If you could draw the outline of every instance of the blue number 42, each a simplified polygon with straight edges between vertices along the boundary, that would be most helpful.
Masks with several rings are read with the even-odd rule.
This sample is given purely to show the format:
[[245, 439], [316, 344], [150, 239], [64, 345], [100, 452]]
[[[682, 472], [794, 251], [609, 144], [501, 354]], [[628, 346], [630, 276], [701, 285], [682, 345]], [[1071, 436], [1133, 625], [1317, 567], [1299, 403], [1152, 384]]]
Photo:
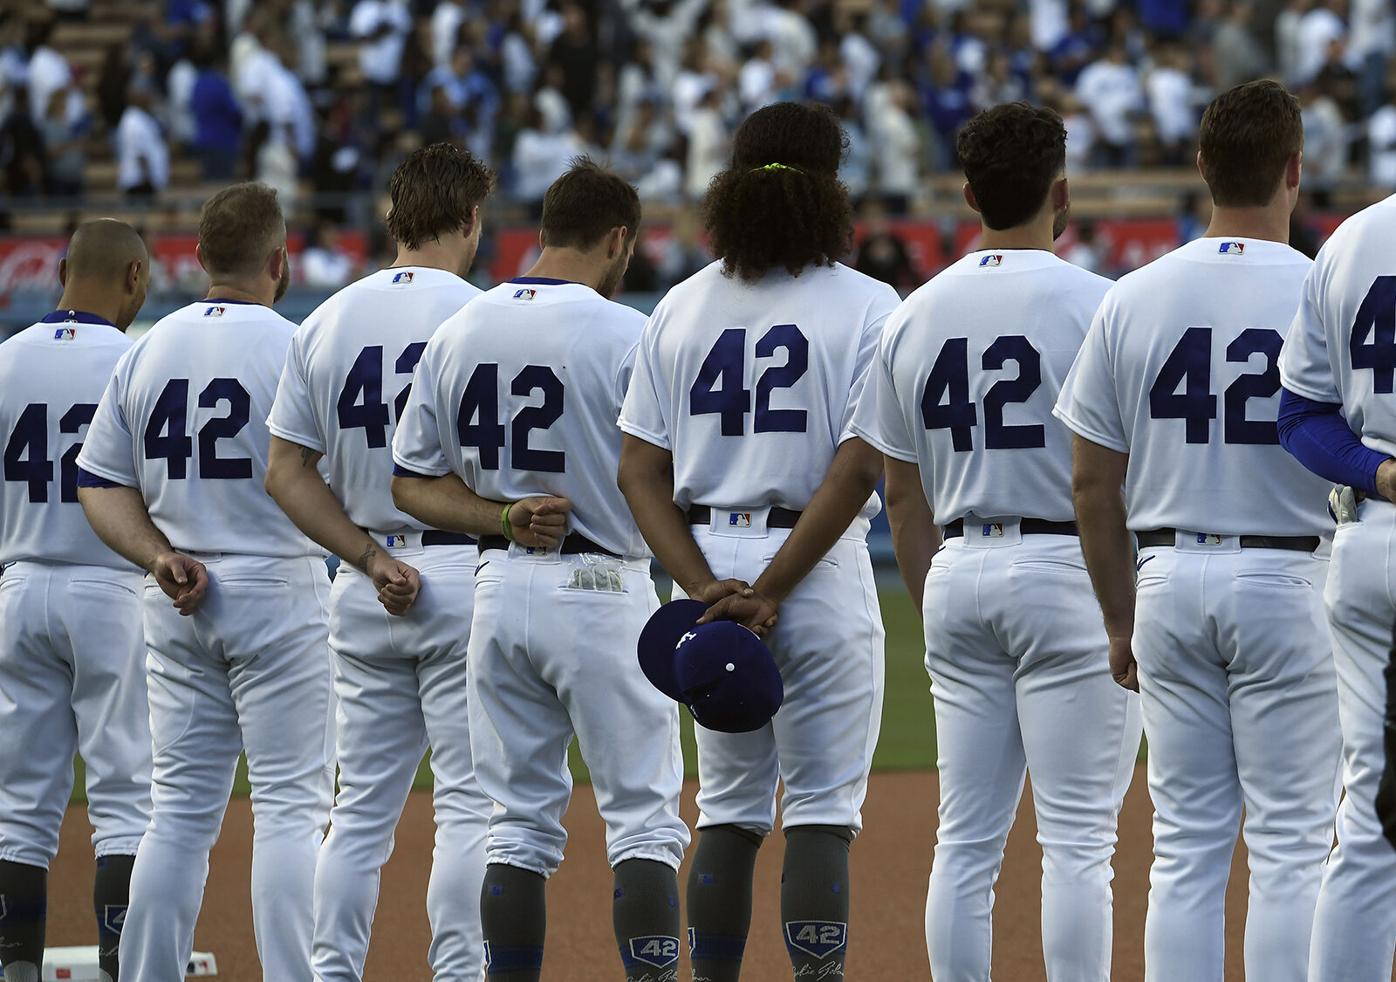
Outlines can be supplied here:
[[[718, 414], [723, 436], [742, 436], [746, 430], [746, 415], [752, 411], [752, 391], [745, 386], [746, 328], [735, 327], [724, 330], [704, 360], [689, 393], [690, 416]], [[753, 431], [758, 432], [807, 432], [807, 411], [803, 409], [774, 409], [770, 406], [773, 390], [792, 387], [808, 371], [809, 341], [795, 324], [779, 324], [771, 327], [755, 344], [755, 358], [772, 358], [780, 348], [787, 353], [786, 364], [768, 366], [757, 381]]]

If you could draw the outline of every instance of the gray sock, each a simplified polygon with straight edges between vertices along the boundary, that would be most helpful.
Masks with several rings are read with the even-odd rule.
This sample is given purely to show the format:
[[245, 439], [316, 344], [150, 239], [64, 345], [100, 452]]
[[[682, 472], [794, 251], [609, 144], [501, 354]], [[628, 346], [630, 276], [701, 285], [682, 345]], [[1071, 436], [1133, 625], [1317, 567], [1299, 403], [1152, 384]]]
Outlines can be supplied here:
[[502, 864], [491, 864], [486, 867], [481, 896], [481, 920], [487, 952], [487, 979], [491, 982], [536, 982], [540, 979], [546, 929], [545, 879], [537, 873]]
[[614, 868], [613, 925], [627, 981], [678, 982], [680, 916], [676, 870], [662, 863], [648, 860], [635, 859], [622, 862]]
[[786, 944], [796, 976], [825, 979], [842, 978], [847, 948], [847, 925], [849, 906], [848, 858], [853, 832], [843, 827], [810, 825], [787, 828], [781, 895], [782, 921]]
[[760, 835], [735, 825], [720, 825], [701, 829], [688, 878], [687, 889], [690, 952], [694, 982], [736, 982], [740, 978], [744, 949], [750, 925], [754, 866], [762, 840]]

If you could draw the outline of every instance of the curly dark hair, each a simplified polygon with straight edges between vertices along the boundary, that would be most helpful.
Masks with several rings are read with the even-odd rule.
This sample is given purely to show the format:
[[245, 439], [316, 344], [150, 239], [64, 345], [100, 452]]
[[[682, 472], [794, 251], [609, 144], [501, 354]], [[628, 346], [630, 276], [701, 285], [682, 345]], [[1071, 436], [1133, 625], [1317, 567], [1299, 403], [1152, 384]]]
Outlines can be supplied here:
[[1061, 117], [1051, 109], [1016, 102], [998, 105], [981, 112], [964, 124], [957, 136], [956, 151], [984, 222], [990, 229], [1003, 230], [1023, 224], [1039, 213], [1054, 181], [1064, 172], [1065, 162], [1066, 131]]
[[836, 174], [847, 143], [836, 116], [825, 106], [783, 102], [764, 107], [745, 119], [734, 136], [731, 166], [713, 178], [704, 201], [704, 221], [715, 255], [722, 260], [724, 274], [752, 282], [781, 267], [796, 277], [809, 266], [832, 266], [851, 246], [853, 213], [847, 190]]
[[419, 148], [407, 156], [394, 172], [389, 183], [390, 207], [386, 220], [387, 230], [395, 241], [408, 249], [417, 249], [429, 241], [469, 228], [473, 210], [494, 190], [495, 178], [491, 169], [463, 148], [446, 142], [439, 142]]
[[1304, 149], [1304, 136], [1299, 101], [1283, 86], [1271, 80], [1259, 80], [1238, 85], [1216, 97], [1204, 112], [1199, 132], [1200, 168], [1216, 205], [1236, 207], [1261, 206], [1268, 204], [1276, 192], [1289, 160]]

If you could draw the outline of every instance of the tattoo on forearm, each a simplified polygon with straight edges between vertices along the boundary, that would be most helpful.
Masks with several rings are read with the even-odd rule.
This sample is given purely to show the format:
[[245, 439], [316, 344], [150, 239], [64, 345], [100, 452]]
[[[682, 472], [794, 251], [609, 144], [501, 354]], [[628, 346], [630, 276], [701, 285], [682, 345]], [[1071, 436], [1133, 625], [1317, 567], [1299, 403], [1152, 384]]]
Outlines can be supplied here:
[[372, 560], [377, 553], [376, 547], [370, 544], [358, 558], [355, 565], [366, 572], [368, 563]]
[[301, 447], [300, 452], [301, 466], [306, 467], [313, 466], [313, 459], [317, 452], [307, 447]]

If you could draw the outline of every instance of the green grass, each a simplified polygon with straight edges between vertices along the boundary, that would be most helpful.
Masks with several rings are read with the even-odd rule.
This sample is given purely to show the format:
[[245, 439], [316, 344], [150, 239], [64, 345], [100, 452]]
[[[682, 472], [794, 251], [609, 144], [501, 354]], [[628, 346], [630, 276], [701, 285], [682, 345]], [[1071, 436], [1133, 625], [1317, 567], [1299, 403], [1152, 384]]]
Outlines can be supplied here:
[[[923, 769], [933, 767], [935, 761], [934, 726], [928, 681], [924, 668], [924, 645], [920, 622], [906, 592], [897, 588], [882, 591], [880, 596], [886, 630], [886, 683], [881, 733], [874, 759], [874, 769], [889, 770]], [[682, 739], [686, 772], [691, 776], [697, 774], [692, 718], [684, 711]], [[574, 742], [569, 753], [575, 780], [580, 783], [588, 780], [588, 773]], [[239, 761], [233, 793], [244, 795], [248, 793], [245, 761]], [[416, 787], [429, 787], [432, 779], [428, 764], [424, 759], [415, 780]], [[73, 801], [83, 801], [82, 765], [77, 761]]]

